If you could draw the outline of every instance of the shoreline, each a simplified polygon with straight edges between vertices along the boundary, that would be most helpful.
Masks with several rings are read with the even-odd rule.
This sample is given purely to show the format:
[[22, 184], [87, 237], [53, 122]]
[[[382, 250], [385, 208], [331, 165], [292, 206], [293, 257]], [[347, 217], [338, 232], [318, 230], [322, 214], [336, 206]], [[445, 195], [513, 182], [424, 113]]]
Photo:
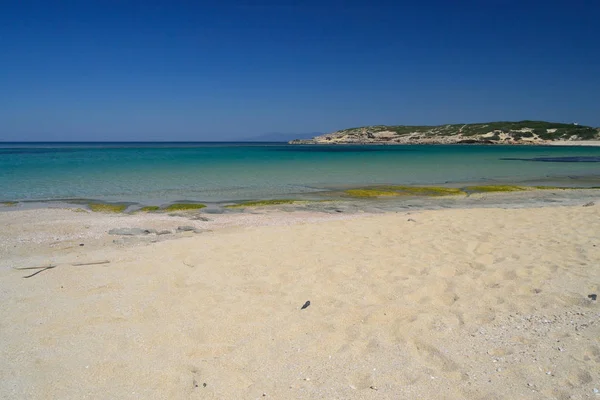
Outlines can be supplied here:
[[509, 142], [499, 142], [497, 143], [485, 141], [448, 142], [432, 142], [428, 141], [418, 142], [338, 142], [334, 141], [330, 142], [316, 142], [311, 139], [293, 140], [286, 143], [293, 146], [303, 145], [354, 145], [359, 146], [376, 145], [413, 146], [495, 146], [533, 146], [537, 147], [552, 146], [586, 146], [595, 147], [600, 146], [600, 140], [591, 140], [571, 141], [561, 140], [553, 141], [527, 142], [529, 141], [511, 143]]
[[547, 143], [550, 145], [557, 146], [600, 146], [600, 141], [553, 141], [555, 142], [551, 142]]
[[[122, 248], [151, 245], [155, 243], [174, 240], [241, 228], [253, 228], [263, 226], [285, 226], [332, 221], [357, 219], [381, 215], [407, 215], [438, 211], [468, 211], [504, 209], [533, 209], [575, 207], [600, 203], [600, 189], [581, 190], [546, 190], [480, 193], [463, 196], [364, 199], [360, 200], [288, 204], [237, 209], [223, 211], [207, 208], [169, 212], [96, 212], [62, 204], [52, 208], [43, 203], [40, 207], [22, 208], [17, 206], [0, 207], [0, 223], [4, 228], [0, 233], [0, 269], [12, 266], [24, 266], [41, 262], [47, 257], [62, 249], [73, 249], [79, 246], [89, 249]], [[114, 233], [120, 230], [126, 233]]]
[[[488, 195], [509, 192], [527, 194], [540, 197], [543, 192], [560, 192], [589, 193], [600, 189], [600, 181], [597, 175], [589, 176], [533, 180], [515, 183], [503, 182], [456, 182], [437, 185], [409, 185], [379, 184], [366, 186], [342, 185], [336, 188], [331, 187], [312, 192], [291, 194], [283, 198], [211, 201], [189, 200], [168, 201], [148, 204], [131, 200], [125, 201], [85, 198], [10, 200], [0, 201], [0, 213], [10, 211], [29, 209], [72, 209], [79, 212], [102, 211], [129, 214], [142, 212], [161, 213], [177, 212], [188, 207], [202, 209], [207, 214], [235, 213], [259, 206], [280, 206], [289, 209], [306, 209], [314, 211], [325, 210], [332, 204], [357, 205], [362, 200], [371, 200], [382, 199], [403, 201], [408, 200], [419, 202], [437, 197], [447, 199], [456, 194], [468, 197], [475, 195]], [[449, 190], [461, 192], [451, 193], [443, 193]], [[382, 192], [382, 196], [377, 196], [377, 192]], [[391, 198], [388, 194], [395, 194]], [[573, 186], [574, 183], [581, 186]]]
[[[600, 309], [588, 295], [600, 293], [600, 273], [595, 266], [600, 256], [599, 205], [580, 202], [576, 205], [505, 209], [492, 207], [353, 214], [321, 214], [262, 210], [255, 213], [207, 215], [212, 221], [193, 220], [188, 216], [97, 214], [45, 209], [2, 213], [0, 284], [0, 317], [3, 327], [0, 397], [15, 398], [247, 398], [427, 398], [593, 398], [600, 374]], [[135, 223], [144, 228], [151, 220], [154, 228], [191, 224], [204, 230], [179, 232], [176, 240], [118, 242], [106, 230]], [[49, 265], [57, 267], [23, 279], [37, 270], [19, 271], [11, 268]]]

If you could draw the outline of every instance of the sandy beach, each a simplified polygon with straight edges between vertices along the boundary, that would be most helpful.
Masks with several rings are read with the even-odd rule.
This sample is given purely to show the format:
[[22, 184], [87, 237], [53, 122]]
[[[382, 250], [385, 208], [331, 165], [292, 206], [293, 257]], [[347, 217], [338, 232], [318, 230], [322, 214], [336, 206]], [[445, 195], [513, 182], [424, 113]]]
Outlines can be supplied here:
[[586, 140], [584, 141], [549, 141], [547, 144], [555, 146], [600, 146], [600, 141], [594, 140]]
[[[266, 213], [205, 216], [207, 220], [157, 214], [115, 215], [46, 209], [0, 212], [0, 358], [0, 398], [7, 399], [433, 399], [600, 399], [600, 307], [592, 294], [600, 294], [600, 202], [577, 205], [522, 209], [477, 208], [372, 214]], [[108, 235], [111, 229], [127, 227], [169, 230], [170, 234]], [[24, 279], [39, 270], [14, 269], [48, 265], [57, 266]]]

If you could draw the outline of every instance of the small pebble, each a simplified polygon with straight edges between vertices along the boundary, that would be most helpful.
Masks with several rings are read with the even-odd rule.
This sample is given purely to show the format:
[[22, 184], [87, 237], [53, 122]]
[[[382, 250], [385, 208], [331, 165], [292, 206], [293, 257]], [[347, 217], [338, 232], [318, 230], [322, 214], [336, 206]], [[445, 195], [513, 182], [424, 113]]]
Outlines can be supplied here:
[[308, 378], [303, 379], [306, 381], [310, 381], [310, 378], [306, 377]]
[[551, 371], [547, 371], [546, 373], [547, 375], [551, 375]]
[[377, 390], [379, 389], [375, 386], [370, 386], [370, 389], [378, 391]]

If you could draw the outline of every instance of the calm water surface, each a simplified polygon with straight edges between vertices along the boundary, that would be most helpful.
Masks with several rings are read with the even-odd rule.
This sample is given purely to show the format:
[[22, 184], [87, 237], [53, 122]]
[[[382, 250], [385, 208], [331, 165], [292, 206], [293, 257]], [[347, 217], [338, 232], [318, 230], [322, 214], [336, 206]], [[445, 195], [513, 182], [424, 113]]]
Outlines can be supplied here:
[[464, 182], [556, 183], [572, 186], [598, 186], [600, 181], [600, 147], [431, 145], [389, 146], [332, 145], [304, 146], [273, 143], [0, 143], [0, 201], [17, 200], [52, 200], [78, 198], [158, 204], [179, 200], [187, 200], [213, 202], [298, 196], [310, 198], [325, 190], [376, 184], [456, 184]]

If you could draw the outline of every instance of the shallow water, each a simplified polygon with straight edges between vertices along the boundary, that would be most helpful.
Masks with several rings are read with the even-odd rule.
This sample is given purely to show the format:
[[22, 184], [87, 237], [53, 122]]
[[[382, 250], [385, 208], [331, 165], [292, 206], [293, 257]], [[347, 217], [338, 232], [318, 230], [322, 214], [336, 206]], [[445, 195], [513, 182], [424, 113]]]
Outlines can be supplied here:
[[55, 200], [78, 198], [158, 204], [182, 200], [213, 202], [275, 198], [320, 198], [319, 193], [341, 188], [383, 184], [416, 184], [503, 183], [558, 184], [568, 186], [600, 186], [600, 147], [436, 145], [389, 146], [361, 145], [302, 146], [273, 143], [263, 144], [243, 143], [0, 143], [0, 201]]

